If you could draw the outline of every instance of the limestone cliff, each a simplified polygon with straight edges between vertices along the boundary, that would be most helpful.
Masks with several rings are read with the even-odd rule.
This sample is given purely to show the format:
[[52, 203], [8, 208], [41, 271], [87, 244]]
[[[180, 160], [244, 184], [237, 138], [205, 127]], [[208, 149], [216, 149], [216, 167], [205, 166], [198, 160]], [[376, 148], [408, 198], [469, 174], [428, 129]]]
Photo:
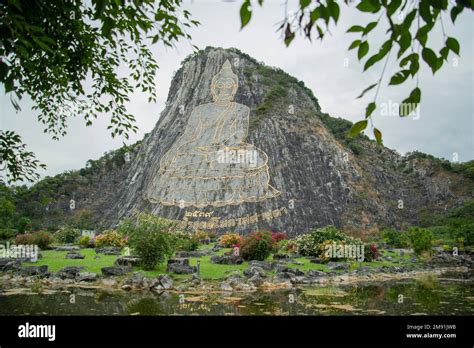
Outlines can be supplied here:
[[[344, 133], [349, 126], [348, 122], [334, 119], [323, 113], [314, 95], [300, 82], [280, 70], [268, 67], [235, 49], [207, 48], [187, 58], [173, 78], [166, 105], [154, 129], [130, 153], [127, 158], [112, 170], [98, 169], [76, 190], [75, 197], [77, 210], [86, 207], [103, 226], [114, 226], [121, 219], [140, 211], [147, 211], [160, 216], [180, 221], [199, 229], [246, 232], [262, 228], [285, 231], [291, 236], [303, 233], [314, 227], [332, 224], [360, 233], [370, 233], [382, 225], [397, 225], [416, 222], [422, 210], [442, 211], [458, 204], [468, 197], [473, 184], [471, 180], [456, 174], [434, 169], [430, 161], [406, 158], [361, 136], [349, 140]], [[274, 197], [256, 202], [203, 207], [171, 205], [150, 202], [146, 195], [160, 171], [160, 161], [184, 133], [193, 109], [200, 105], [212, 102], [210, 87], [213, 76], [217, 74], [226, 60], [231, 62], [233, 72], [238, 78], [239, 84], [234, 101], [250, 108], [248, 134], [245, 141], [266, 153], [268, 161], [269, 184], [281, 193]]]

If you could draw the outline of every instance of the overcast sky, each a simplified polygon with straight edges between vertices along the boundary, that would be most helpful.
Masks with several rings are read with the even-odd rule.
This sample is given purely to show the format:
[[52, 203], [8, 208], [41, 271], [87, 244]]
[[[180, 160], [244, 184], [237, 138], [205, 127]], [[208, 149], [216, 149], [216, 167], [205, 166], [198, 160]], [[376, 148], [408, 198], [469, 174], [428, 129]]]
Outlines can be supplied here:
[[[235, 47], [268, 65], [278, 67], [301, 80], [312, 90], [318, 99], [323, 111], [335, 117], [341, 117], [354, 121], [362, 119], [366, 105], [373, 98], [372, 94], [363, 99], [355, 99], [363, 89], [378, 80], [382, 68], [381, 63], [364, 74], [356, 56], [356, 50], [348, 52], [347, 48], [359, 35], [344, 33], [351, 26], [357, 24], [367, 24], [371, 18], [341, 4], [341, 16], [337, 27], [332, 27], [331, 34], [322, 42], [316, 41], [310, 42], [298, 36], [288, 49], [281, 41], [274, 25], [284, 17], [284, 8], [279, 0], [265, 1], [263, 9], [256, 7], [251, 22], [244, 30], [240, 31], [239, 9], [241, 1], [233, 2], [213, 0], [203, 1], [188, 1], [184, 5], [202, 25], [191, 30], [192, 42], [200, 48], [211, 46], [228, 48]], [[474, 160], [473, 87], [473, 41], [474, 25], [473, 14], [465, 12], [458, 17], [455, 28], [447, 16], [443, 18], [447, 35], [457, 37], [461, 45], [461, 57], [455, 60], [455, 55], [450, 55], [450, 59], [434, 77], [429, 69], [422, 68], [419, 82], [423, 92], [419, 116], [403, 118], [380, 114], [382, 104], [389, 105], [404, 99], [414, 87], [414, 83], [400, 88], [387, 87], [387, 79], [397, 70], [393, 60], [389, 62], [384, 85], [379, 94], [378, 109], [373, 115], [375, 124], [383, 133], [385, 145], [403, 154], [409, 151], [417, 150], [449, 159], [457, 152], [460, 161]], [[54, 175], [66, 170], [82, 168], [88, 159], [98, 159], [104, 152], [121, 147], [123, 139], [112, 139], [106, 128], [110, 120], [106, 117], [97, 120], [92, 127], [85, 127], [82, 119], [69, 119], [69, 133], [59, 141], [53, 141], [43, 130], [31, 108], [32, 103], [25, 97], [21, 104], [23, 110], [17, 114], [0, 86], [0, 113], [1, 129], [17, 130], [29, 147], [48, 168], [41, 176]], [[184, 40], [174, 49], [158, 47], [154, 49], [160, 68], [156, 80], [159, 92], [158, 102], [154, 104], [147, 103], [147, 96], [140, 93], [133, 94], [128, 108], [136, 117], [139, 130], [127, 143], [133, 143], [154, 127], [164, 106], [173, 73], [180, 67], [180, 62], [193, 51], [190, 43]], [[444, 38], [441, 29], [436, 27], [428, 44], [438, 51]], [[384, 38], [384, 29], [380, 28], [371, 34], [370, 41], [380, 44]], [[373, 47], [368, 55], [375, 52]]]

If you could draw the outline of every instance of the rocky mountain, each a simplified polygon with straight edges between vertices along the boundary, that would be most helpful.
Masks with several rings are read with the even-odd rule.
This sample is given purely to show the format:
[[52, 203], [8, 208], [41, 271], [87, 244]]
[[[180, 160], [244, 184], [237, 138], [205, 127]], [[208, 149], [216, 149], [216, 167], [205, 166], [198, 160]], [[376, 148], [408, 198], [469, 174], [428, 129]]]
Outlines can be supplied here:
[[[73, 193], [64, 191], [61, 199], [51, 203], [48, 212], [59, 209], [72, 215], [88, 213], [93, 220], [105, 227], [115, 225], [122, 219], [142, 210], [180, 222], [181, 225], [206, 230], [247, 232], [264, 228], [286, 232], [291, 236], [303, 233], [315, 227], [333, 224], [357, 235], [374, 233], [382, 226], [398, 226], [417, 223], [425, 212], [442, 212], [458, 205], [473, 194], [473, 179], [444, 169], [439, 160], [413, 155], [405, 157], [362, 136], [351, 139], [346, 134], [352, 123], [323, 113], [313, 93], [301, 82], [278, 69], [268, 67], [236, 49], [207, 48], [188, 57], [173, 78], [166, 105], [154, 129], [140, 143], [110, 155], [107, 164], [91, 161], [89, 167], [76, 173]], [[250, 150], [257, 160], [256, 168], [238, 169], [235, 163], [218, 165], [213, 156], [225, 148]], [[217, 94], [226, 92], [238, 79], [238, 86], [231, 104], [219, 104]], [[68, 209], [68, 202], [74, 196], [74, 209]], [[201, 158], [213, 158], [206, 163], [193, 161]], [[208, 134], [212, 126], [220, 138]], [[202, 170], [203, 175], [197, 176], [197, 170]]]

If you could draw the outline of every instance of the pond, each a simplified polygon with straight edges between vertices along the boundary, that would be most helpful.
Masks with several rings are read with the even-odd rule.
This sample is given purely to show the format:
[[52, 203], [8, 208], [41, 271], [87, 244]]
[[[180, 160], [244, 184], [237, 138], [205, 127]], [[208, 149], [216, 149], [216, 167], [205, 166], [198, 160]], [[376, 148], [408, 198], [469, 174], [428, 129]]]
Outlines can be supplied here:
[[[412, 279], [372, 283], [330, 286], [302, 287], [296, 289], [267, 292], [259, 291], [251, 293], [177, 293], [173, 292], [155, 293], [136, 293], [132, 292], [77, 289], [50, 294], [17, 294], [6, 292], [0, 292], [0, 315], [284, 315], [410, 315], [419, 314], [442, 315], [474, 315], [474, 295], [472, 277], [467, 273], [447, 273], [440, 276], [427, 276], [420, 279]], [[71, 294], [75, 294], [73, 303], [71, 303]]]

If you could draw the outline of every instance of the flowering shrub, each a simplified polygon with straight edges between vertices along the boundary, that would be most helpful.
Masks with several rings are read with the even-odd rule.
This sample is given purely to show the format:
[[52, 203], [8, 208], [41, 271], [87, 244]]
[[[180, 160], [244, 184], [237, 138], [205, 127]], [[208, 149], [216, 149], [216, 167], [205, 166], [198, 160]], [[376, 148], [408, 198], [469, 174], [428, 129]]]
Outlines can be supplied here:
[[21, 234], [17, 235], [15, 239], [15, 244], [20, 245], [37, 245], [41, 249], [47, 249], [52, 242], [53, 242], [53, 238], [51, 234], [45, 231], [37, 231], [39, 232]]
[[213, 242], [217, 241], [217, 236], [216, 232], [208, 232], [208, 236], [211, 242]]
[[363, 244], [359, 239], [353, 238], [347, 235], [343, 232], [333, 226], [329, 225], [322, 228], [318, 228], [314, 230], [307, 234], [301, 235], [295, 238], [294, 241], [296, 245], [297, 254], [298, 253], [304, 256], [314, 256], [319, 257], [321, 253], [320, 245], [326, 241], [330, 240], [330, 241], [338, 243], [343, 242], [347, 244]]
[[284, 253], [282, 254], [289, 253], [296, 253], [297, 249], [297, 246], [294, 240], [291, 240], [285, 239], [278, 242], [278, 253]]
[[327, 240], [320, 244], [319, 245], [319, 255], [318, 255], [321, 260], [325, 262], [331, 261], [340, 260], [340, 258], [338, 258], [334, 255], [329, 254], [328, 256], [327, 249], [335, 244], [344, 247], [345, 243], [340, 241], [337, 242], [333, 240]]
[[242, 239], [240, 247], [240, 255], [246, 260], [259, 260], [264, 261], [276, 248], [277, 244], [272, 237], [271, 233], [267, 231], [261, 231], [257, 232], [252, 232], [246, 237]]
[[92, 239], [90, 236], [86, 235], [84, 236], [83, 236], [78, 240], [78, 244], [83, 248], [94, 247], [95, 243], [95, 239]]
[[123, 237], [115, 230], [106, 230], [95, 238], [95, 246], [96, 248], [105, 247], [115, 247], [122, 248], [127, 245], [128, 239]]
[[221, 236], [219, 239], [220, 244], [221, 244], [225, 247], [231, 247], [235, 245], [240, 243], [242, 238], [238, 233], [228, 232]]
[[209, 233], [205, 231], [197, 231], [196, 230], [195, 235], [198, 240], [202, 240], [210, 238], [209, 235]]
[[371, 262], [372, 261], [378, 259], [380, 255], [378, 251], [377, 245], [373, 244], [369, 244], [364, 246], [364, 257], [365, 261]]
[[79, 229], [73, 228], [69, 226], [65, 225], [66, 226], [61, 226], [58, 231], [54, 234], [55, 240], [59, 243], [73, 243], [77, 240], [76, 239], [80, 237], [81, 233]]
[[276, 242], [279, 242], [287, 239], [287, 235], [286, 232], [272, 232], [271, 237], [272, 235], [272, 239]]

